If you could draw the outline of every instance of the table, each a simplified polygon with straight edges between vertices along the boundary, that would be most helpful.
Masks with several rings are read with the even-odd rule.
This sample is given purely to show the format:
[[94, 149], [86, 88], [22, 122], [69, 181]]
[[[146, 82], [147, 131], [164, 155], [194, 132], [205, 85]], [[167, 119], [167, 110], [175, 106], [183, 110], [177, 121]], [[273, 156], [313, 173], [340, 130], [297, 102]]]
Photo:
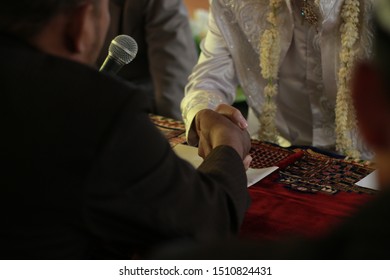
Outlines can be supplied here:
[[[268, 143], [252, 140], [252, 147], [250, 152], [253, 159], [251, 164], [251, 168], [259, 168], [276, 165], [280, 169], [248, 188], [252, 201], [251, 206], [247, 211], [240, 232], [241, 237], [253, 239], [266, 239], [273, 240], [289, 236], [301, 236], [315, 238], [325, 234], [364, 204], [375, 196], [376, 191], [371, 189], [359, 187], [355, 183], [373, 171], [373, 167], [364, 162], [350, 162], [339, 156], [328, 154], [310, 147], [298, 147], [284, 148]], [[150, 115], [151, 119], [169, 141], [172, 147], [178, 144], [186, 144], [184, 123], [160, 116]]]

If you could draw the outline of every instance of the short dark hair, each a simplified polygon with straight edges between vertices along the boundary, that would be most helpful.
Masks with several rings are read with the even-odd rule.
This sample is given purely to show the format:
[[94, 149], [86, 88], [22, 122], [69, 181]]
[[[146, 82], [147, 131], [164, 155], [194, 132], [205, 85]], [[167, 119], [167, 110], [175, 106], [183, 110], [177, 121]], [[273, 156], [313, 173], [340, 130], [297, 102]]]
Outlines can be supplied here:
[[13, 0], [11, 1], [5, 1], [1, 3], [0, 10], [0, 32], [14, 35], [15, 36], [25, 38], [29, 38], [37, 34], [50, 19], [56, 15], [68, 9], [71, 9], [90, 0]]

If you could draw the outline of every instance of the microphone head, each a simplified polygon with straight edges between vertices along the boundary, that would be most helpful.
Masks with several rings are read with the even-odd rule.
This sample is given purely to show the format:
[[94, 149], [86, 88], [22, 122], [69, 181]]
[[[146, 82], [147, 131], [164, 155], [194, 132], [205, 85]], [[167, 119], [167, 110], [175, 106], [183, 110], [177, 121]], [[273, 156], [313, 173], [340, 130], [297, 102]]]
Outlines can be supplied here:
[[123, 65], [130, 63], [135, 57], [138, 51], [138, 46], [136, 42], [131, 36], [125, 35], [122, 34], [117, 36], [112, 40], [110, 45], [109, 48], [109, 55], [113, 58], [119, 63]]

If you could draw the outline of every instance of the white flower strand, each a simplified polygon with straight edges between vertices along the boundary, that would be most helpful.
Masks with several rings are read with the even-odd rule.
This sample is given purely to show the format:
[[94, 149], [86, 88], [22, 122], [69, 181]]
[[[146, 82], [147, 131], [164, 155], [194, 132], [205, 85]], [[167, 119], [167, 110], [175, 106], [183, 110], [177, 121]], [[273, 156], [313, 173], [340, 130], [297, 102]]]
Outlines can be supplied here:
[[351, 73], [356, 57], [356, 52], [353, 48], [359, 37], [358, 28], [359, 18], [359, 1], [355, 0], [345, 0], [341, 15], [343, 22], [340, 29], [341, 35], [340, 67], [338, 73], [338, 88], [335, 113], [336, 135], [336, 149], [351, 158], [357, 159], [360, 158], [360, 153], [354, 148], [350, 134], [351, 130], [356, 129], [356, 117], [351, 96], [350, 85]]
[[277, 16], [277, 11], [281, 4], [281, 0], [270, 0], [270, 10], [267, 17], [267, 20], [270, 25], [270, 29], [265, 30], [260, 39], [259, 45], [261, 73], [264, 79], [267, 80], [267, 84], [264, 89], [264, 95], [265, 101], [263, 105], [259, 119], [260, 124], [259, 139], [265, 141], [276, 143], [278, 134], [275, 123], [275, 119], [277, 107], [274, 99], [278, 92], [277, 82], [278, 78], [278, 71], [280, 55], [280, 36], [278, 28]]

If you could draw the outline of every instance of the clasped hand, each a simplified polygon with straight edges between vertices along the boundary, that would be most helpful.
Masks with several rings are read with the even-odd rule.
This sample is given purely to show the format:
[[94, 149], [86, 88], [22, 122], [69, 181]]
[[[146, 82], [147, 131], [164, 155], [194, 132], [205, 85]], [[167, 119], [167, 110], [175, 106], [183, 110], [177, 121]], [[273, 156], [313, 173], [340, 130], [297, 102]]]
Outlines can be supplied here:
[[196, 130], [199, 138], [198, 153], [204, 159], [210, 152], [214, 148], [221, 145], [226, 145], [230, 146], [236, 150], [243, 160], [245, 169], [248, 169], [252, 159], [249, 153], [251, 145], [250, 137], [247, 128], [247, 123], [240, 111], [233, 107], [222, 103], [216, 110], [206, 109], [202, 110], [197, 113], [195, 122], [196, 126]]

